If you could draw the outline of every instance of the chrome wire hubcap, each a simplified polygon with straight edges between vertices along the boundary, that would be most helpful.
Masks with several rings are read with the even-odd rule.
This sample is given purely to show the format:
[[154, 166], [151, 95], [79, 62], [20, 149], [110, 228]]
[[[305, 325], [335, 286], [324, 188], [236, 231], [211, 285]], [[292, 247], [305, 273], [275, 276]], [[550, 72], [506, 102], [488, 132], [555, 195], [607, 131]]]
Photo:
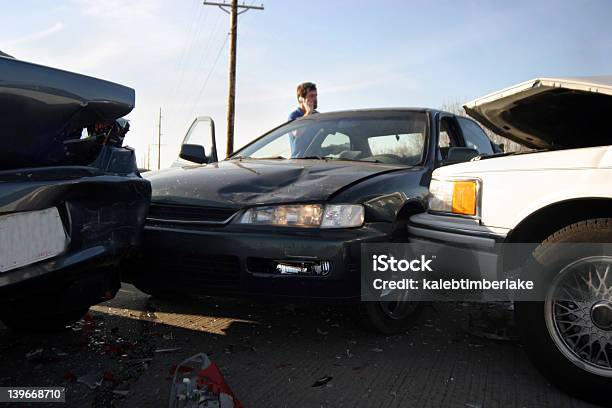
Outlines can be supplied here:
[[554, 342], [564, 356], [582, 369], [601, 376], [612, 377], [612, 257], [604, 256], [595, 256], [578, 260], [567, 266], [553, 280], [545, 301], [545, 315], [547, 327]]

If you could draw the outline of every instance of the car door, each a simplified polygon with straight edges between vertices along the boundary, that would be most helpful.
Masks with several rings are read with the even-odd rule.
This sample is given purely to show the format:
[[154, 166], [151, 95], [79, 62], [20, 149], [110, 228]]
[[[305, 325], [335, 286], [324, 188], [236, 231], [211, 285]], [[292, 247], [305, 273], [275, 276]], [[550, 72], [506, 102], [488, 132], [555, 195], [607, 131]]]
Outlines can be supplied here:
[[195, 160], [191, 160], [185, 156], [183, 151], [185, 147], [192, 147], [194, 146], [202, 148], [206, 159], [205, 162], [210, 163], [218, 162], [215, 134], [215, 127], [214, 120], [208, 116], [201, 116], [196, 117], [188, 129], [182, 143], [181, 152], [178, 159], [174, 162], [172, 166], [180, 166], [190, 164]]

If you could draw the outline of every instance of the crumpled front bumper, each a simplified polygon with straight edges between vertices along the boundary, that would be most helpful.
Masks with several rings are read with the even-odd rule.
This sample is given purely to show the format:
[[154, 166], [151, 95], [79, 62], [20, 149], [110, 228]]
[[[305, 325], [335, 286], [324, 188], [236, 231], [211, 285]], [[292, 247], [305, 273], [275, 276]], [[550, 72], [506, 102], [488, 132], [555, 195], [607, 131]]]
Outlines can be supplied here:
[[430, 252], [438, 254], [436, 262], [437, 266], [434, 277], [439, 278], [444, 277], [448, 278], [497, 279], [499, 271], [500, 255], [500, 244], [505, 241], [508, 231], [502, 229], [483, 226], [477, 220], [452, 216], [446, 216], [427, 213], [421, 213], [411, 217], [407, 227], [410, 243], [420, 244]]
[[28, 178], [28, 172], [0, 172], [0, 215], [56, 207], [59, 212], [68, 242], [66, 250], [58, 256], [0, 273], [0, 309], [7, 307], [38, 307], [44, 303], [41, 314], [92, 305], [113, 297], [120, 286], [119, 261], [129, 250], [140, 242], [150, 199], [150, 183], [136, 175], [122, 175], [102, 174], [90, 169], [76, 167], [57, 168], [33, 169]]
[[[124, 279], [139, 286], [192, 294], [243, 296], [323, 300], [354, 300], [360, 298], [360, 244], [368, 242], [389, 242], [391, 232], [391, 223], [370, 223], [361, 228], [336, 230], [265, 228], [228, 226], [216, 228], [191, 228], [163, 225], [146, 225], [143, 245], [128, 258], [122, 268]], [[278, 273], [271, 265], [278, 261], [292, 264], [329, 262], [330, 268], [326, 275], [312, 276]]]

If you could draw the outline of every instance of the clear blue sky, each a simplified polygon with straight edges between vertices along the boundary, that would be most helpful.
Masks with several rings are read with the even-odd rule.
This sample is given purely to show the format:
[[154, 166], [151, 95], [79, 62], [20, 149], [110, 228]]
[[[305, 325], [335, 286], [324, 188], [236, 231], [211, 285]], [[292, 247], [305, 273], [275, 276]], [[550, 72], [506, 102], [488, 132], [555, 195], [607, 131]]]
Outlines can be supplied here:
[[[437, 106], [452, 102], [462, 102], [536, 76], [574, 76], [612, 74], [612, 0], [538, 1], [332, 1], [264, 0], [265, 11], [249, 11], [239, 17], [236, 141], [237, 147], [284, 121], [295, 105], [295, 86], [301, 81], [314, 81], [319, 87], [319, 110], [326, 111], [355, 108], [394, 106]], [[0, 39], [0, 49], [18, 58], [96, 76], [134, 87], [138, 96], [135, 110], [129, 115], [133, 127], [125, 142], [136, 147], [141, 163], [149, 144], [156, 141], [158, 107], [163, 109], [163, 132], [162, 167], [171, 164], [186, 129], [194, 115], [211, 115], [217, 120], [217, 143], [224, 151], [226, 110], [229, 17], [219, 9], [195, 0], [25, 0], [4, 3]]]

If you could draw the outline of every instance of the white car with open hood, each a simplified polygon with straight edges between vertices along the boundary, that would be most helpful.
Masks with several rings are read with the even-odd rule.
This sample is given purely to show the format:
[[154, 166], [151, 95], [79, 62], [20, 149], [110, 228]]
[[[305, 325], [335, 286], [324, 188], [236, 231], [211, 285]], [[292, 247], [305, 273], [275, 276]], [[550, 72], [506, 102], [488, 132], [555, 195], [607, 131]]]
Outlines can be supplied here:
[[[430, 188], [429, 211], [411, 217], [409, 228], [412, 240], [468, 247], [473, 255], [489, 254], [495, 258], [495, 274], [499, 279], [510, 271], [533, 272], [545, 289], [538, 301], [515, 302], [516, 322], [523, 342], [532, 361], [553, 382], [568, 392], [589, 400], [606, 404], [612, 404], [612, 254], [608, 243], [612, 243], [612, 136], [608, 121], [612, 112], [612, 77], [590, 77], [586, 78], [540, 78], [524, 82], [467, 103], [464, 107], [469, 115], [499, 134], [535, 150], [525, 153], [507, 153], [440, 168], [434, 171]], [[522, 256], [509, 250], [513, 243], [530, 243], [533, 250]], [[464, 261], [454, 259], [456, 266]], [[491, 250], [502, 247], [500, 252]]]

